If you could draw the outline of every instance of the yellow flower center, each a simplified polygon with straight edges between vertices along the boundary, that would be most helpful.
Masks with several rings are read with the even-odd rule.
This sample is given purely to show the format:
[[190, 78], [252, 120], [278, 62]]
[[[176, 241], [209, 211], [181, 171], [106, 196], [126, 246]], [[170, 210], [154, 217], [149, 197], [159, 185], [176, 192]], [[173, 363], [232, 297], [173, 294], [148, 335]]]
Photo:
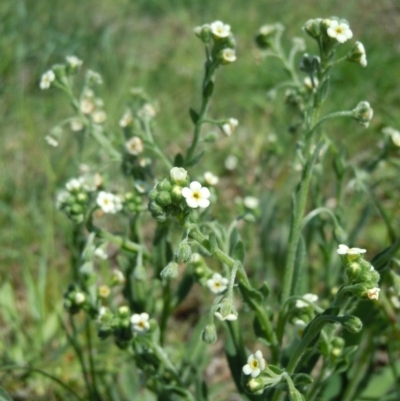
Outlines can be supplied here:
[[336, 31], [337, 34], [342, 34], [343, 32], [343, 28], [339, 26], [338, 26], [335, 31]]
[[193, 191], [192, 196], [193, 198], [197, 200], [201, 199], [201, 195], [199, 191]]

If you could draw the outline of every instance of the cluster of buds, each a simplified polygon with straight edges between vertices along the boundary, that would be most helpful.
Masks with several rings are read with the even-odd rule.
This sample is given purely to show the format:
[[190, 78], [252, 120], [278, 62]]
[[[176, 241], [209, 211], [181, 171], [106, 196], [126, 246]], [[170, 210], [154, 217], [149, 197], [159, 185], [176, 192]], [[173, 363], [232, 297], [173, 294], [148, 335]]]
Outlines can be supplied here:
[[211, 42], [213, 45], [211, 55], [213, 62], [224, 65], [232, 63], [236, 60], [236, 56], [235, 51], [236, 43], [232, 34], [230, 26], [220, 21], [215, 21], [215, 22], [196, 27], [194, 30], [195, 35], [198, 37], [207, 45]]
[[80, 178], [74, 178], [67, 182], [66, 187], [66, 191], [63, 191], [58, 194], [56, 202], [58, 208], [66, 213], [69, 218], [74, 222], [79, 224], [83, 222], [88, 208], [89, 199], [89, 195], [86, 189], [84, 180], [81, 176]]
[[352, 113], [352, 117], [361, 125], [366, 128], [368, 127], [371, 120], [372, 120], [373, 114], [373, 110], [370, 106], [369, 102], [365, 101], [360, 101], [362, 102], [359, 102], [355, 109], [353, 109]]
[[64, 295], [64, 308], [71, 314], [75, 314], [84, 309], [87, 303], [87, 297], [85, 293], [77, 286], [75, 284], [71, 284], [68, 288]]
[[256, 43], [260, 49], [270, 49], [275, 50], [283, 32], [284, 28], [282, 24], [278, 23], [275, 24], [265, 25], [260, 28], [258, 33], [255, 38]]
[[380, 275], [368, 261], [364, 260], [362, 256], [366, 251], [365, 249], [355, 248], [350, 248], [345, 245], [341, 244], [338, 248], [337, 252], [341, 257], [346, 270], [347, 284], [354, 287], [352, 293], [356, 296], [362, 299], [378, 300], [380, 289], [378, 285], [380, 279]]
[[143, 206], [141, 197], [131, 192], [125, 193], [125, 194], [123, 198], [123, 205], [124, 209], [131, 213], [135, 213], [135, 214], [139, 213], [143, 211]]

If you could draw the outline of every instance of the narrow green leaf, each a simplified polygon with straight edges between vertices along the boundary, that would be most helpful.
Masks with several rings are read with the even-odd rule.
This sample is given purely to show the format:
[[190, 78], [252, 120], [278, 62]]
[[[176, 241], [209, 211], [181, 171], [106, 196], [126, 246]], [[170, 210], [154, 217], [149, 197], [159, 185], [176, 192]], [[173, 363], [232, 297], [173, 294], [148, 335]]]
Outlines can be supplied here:
[[243, 242], [240, 240], [239, 240], [234, 249], [232, 253], [232, 257], [237, 260], [238, 260], [243, 263], [245, 256], [245, 248]]
[[11, 397], [6, 390], [1, 387], [0, 388], [0, 401], [13, 401]]
[[199, 115], [194, 109], [190, 108], [189, 111], [191, 119], [194, 124], [198, 124], [197, 123], [199, 119]]

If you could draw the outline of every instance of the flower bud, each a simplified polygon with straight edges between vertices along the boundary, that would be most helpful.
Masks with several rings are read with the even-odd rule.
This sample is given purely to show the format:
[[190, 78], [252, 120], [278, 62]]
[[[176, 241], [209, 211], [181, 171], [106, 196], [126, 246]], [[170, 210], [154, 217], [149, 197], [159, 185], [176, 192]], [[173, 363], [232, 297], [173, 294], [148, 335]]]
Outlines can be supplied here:
[[178, 204], [181, 202], [183, 198], [182, 193], [182, 187], [177, 185], [175, 185], [172, 189], [171, 194], [171, 198], [173, 203]]
[[154, 201], [150, 201], [152, 202], [149, 202], [148, 207], [149, 211], [153, 214], [151, 215], [155, 215], [155, 216], [164, 214], [164, 211], [162, 207], [155, 202]]
[[170, 280], [175, 279], [178, 275], [178, 265], [177, 263], [172, 261], [173, 262], [168, 263], [168, 265], [161, 271], [160, 276], [163, 278], [161, 279]]
[[365, 49], [362, 43], [360, 42], [356, 42], [356, 43], [352, 49], [347, 55], [346, 57], [348, 61], [357, 63], [361, 65], [362, 67], [366, 67], [367, 66], [367, 62]]
[[65, 83], [64, 82], [66, 78], [66, 69], [65, 65], [59, 64], [52, 66], [52, 69], [55, 75], [56, 80], [61, 83]]
[[318, 39], [320, 37], [321, 33], [320, 24], [322, 20], [323, 19], [311, 19], [306, 22], [303, 28], [304, 32], [305, 32], [311, 37], [314, 39]]
[[351, 282], [357, 279], [357, 278], [361, 272], [361, 268], [360, 264], [356, 262], [351, 262], [346, 269], [346, 274], [348, 278], [350, 281]]
[[277, 24], [265, 25], [261, 27], [255, 39], [257, 45], [262, 49], [266, 49], [274, 46], [274, 41], [279, 38], [284, 30], [283, 24], [278, 23]]
[[151, 201], [155, 201], [158, 194], [158, 192], [156, 188], [153, 188], [153, 189], [149, 191], [148, 196]]
[[235, 61], [236, 61], [236, 57], [235, 50], [231, 48], [225, 48], [220, 52], [219, 56], [220, 62], [225, 65], [232, 63]]
[[217, 335], [216, 328], [214, 324], [208, 324], [204, 329], [202, 332], [201, 337], [204, 342], [208, 344], [212, 344], [216, 342], [217, 340]]
[[373, 110], [370, 106], [369, 102], [365, 101], [361, 101], [352, 112], [353, 118], [360, 124], [366, 128], [368, 127], [371, 120], [373, 116]]
[[218, 134], [215, 132], [211, 132], [207, 134], [203, 137], [203, 142], [210, 143], [211, 143], [215, 142], [218, 138]]
[[157, 204], [161, 206], [166, 206], [170, 205], [172, 201], [170, 192], [164, 191], [162, 191], [158, 193], [156, 200]]
[[167, 191], [169, 192], [172, 188], [172, 186], [169, 180], [164, 179], [164, 180], [157, 184], [157, 190], [162, 191]]
[[233, 304], [233, 302], [231, 298], [225, 298], [217, 305], [215, 313], [213, 314], [220, 320], [227, 320], [232, 321], [237, 320], [237, 312]]
[[184, 168], [178, 167], [174, 167], [170, 170], [170, 174], [171, 180], [174, 184], [178, 184], [183, 185], [181, 184], [186, 184], [187, 182], [188, 175], [186, 170]]
[[190, 245], [189, 245], [187, 240], [183, 240], [178, 246], [178, 248], [175, 253], [175, 261], [184, 263], [190, 261], [192, 255], [192, 251]]
[[357, 333], [361, 330], [363, 326], [362, 322], [358, 317], [349, 315], [346, 315], [341, 317], [341, 323], [343, 327], [347, 330], [352, 333]]
[[130, 310], [128, 306], [120, 306], [118, 309], [118, 316], [121, 318], [125, 318], [130, 317]]
[[304, 72], [310, 75], [314, 75], [319, 69], [320, 65], [320, 57], [312, 55], [307, 54], [306, 52], [301, 59], [299, 63], [299, 69]]

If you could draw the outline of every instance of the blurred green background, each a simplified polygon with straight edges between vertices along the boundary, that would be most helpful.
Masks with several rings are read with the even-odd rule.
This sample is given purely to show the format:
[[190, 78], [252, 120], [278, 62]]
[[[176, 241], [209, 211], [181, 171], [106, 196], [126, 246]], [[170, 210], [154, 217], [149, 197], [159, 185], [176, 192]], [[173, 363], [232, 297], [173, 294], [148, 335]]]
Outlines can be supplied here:
[[[367, 131], [353, 124], [335, 122], [332, 131], [340, 141], [348, 139], [349, 150], [376, 145], [382, 125], [400, 127], [400, 90], [399, 85], [400, 57], [400, 3], [395, 0], [323, 1], [267, 0], [108, 0], [65, 1], [55, 0], [2, 0], [0, 4], [0, 247], [0, 335], [4, 343], [0, 347], [0, 355], [5, 365], [10, 357], [15, 361], [47, 361], [42, 347], [53, 340], [58, 327], [57, 312], [60, 308], [65, 276], [69, 276], [67, 247], [72, 225], [54, 208], [54, 197], [57, 187], [68, 178], [77, 175], [77, 167], [70, 161], [76, 149], [71, 140], [65, 139], [57, 149], [50, 148], [43, 139], [50, 129], [69, 113], [69, 105], [57, 91], [41, 91], [38, 84], [42, 73], [69, 55], [76, 55], [84, 61], [84, 67], [100, 72], [104, 80], [101, 92], [109, 118], [106, 126], [116, 131], [130, 87], [143, 87], [160, 105], [156, 134], [160, 143], [182, 148], [192, 127], [187, 113], [190, 106], [198, 106], [204, 48], [192, 32], [195, 26], [219, 19], [230, 24], [237, 41], [237, 62], [220, 70], [211, 111], [212, 116], [239, 118], [240, 124], [238, 135], [222, 141], [218, 152], [206, 155], [206, 164], [221, 174], [224, 156], [234, 153], [252, 169], [255, 156], [270, 132], [287, 135], [287, 114], [281, 104], [273, 105], [266, 100], [266, 93], [283, 75], [280, 65], [273, 62], [259, 63], [253, 37], [261, 25], [280, 21], [285, 25], [287, 38], [302, 36], [301, 27], [307, 19], [335, 15], [349, 20], [355, 39], [365, 44], [369, 64], [366, 69], [351, 64], [341, 66], [334, 74], [334, 89], [327, 109], [352, 108], [361, 100], [368, 100], [374, 109], [375, 118]], [[246, 173], [242, 172], [241, 181], [246, 182]], [[313, 43], [306, 38], [311, 52]], [[288, 158], [293, 150], [288, 147]]]

